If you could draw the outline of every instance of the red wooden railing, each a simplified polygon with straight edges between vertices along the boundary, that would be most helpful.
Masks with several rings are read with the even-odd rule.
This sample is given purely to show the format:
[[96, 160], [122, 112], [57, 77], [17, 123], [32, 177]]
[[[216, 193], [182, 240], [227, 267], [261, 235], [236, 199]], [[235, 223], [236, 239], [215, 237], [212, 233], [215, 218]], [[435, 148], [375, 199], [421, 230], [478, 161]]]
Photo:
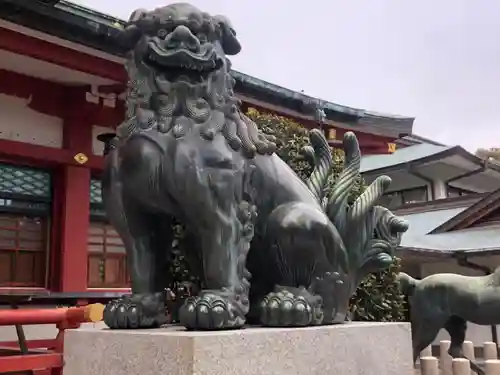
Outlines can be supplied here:
[[[98, 322], [102, 320], [104, 305], [100, 304], [94, 304], [86, 306], [63, 308], [33, 309], [0, 310], [0, 326], [15, 326], [19, 341], [7, 342], [0, 342], [0, 374], [12, 372], [39, 375], [61, 375], [63, 366], [64, 331], [70, 329], [79, 328], [82, 323]], [[40, 324], [55, 324], [59, 331], [55, 339], [41, 340], [25, 340], [23, 325], [38, 325]]]

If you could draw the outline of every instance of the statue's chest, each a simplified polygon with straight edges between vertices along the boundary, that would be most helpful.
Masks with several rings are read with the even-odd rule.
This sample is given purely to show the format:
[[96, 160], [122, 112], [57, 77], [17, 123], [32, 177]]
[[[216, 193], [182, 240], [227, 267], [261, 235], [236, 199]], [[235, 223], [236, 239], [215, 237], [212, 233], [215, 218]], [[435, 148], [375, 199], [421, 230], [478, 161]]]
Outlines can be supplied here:
[[212, 140], [208, 140], [204, 139], [199, 136], [191, 138], [187, 136], [183, 139], [178, 139], [175, 146], [175, 152], [172, 158], [168, 162], [172, 171], [173, 178], [169, 180], [173, 188], [177, 191], [186, 191], [205, 190], [209, 187], [220, 187], [235, 184], [239, 184], [245, 172], [245, 159], [239, 153], [232, 150], [227, 144], [222, 135]]

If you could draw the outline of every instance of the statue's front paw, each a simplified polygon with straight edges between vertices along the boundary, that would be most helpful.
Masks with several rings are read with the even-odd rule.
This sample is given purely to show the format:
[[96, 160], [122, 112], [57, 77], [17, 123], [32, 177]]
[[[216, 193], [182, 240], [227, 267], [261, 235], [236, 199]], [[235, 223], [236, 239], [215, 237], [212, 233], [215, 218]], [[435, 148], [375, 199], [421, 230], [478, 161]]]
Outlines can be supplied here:
[[303, 289], [289, 288], [269, 293], [263, 300], [260, 305], [260, 318], [263, 325], [271, 327], [295, 327], [315, 325], [320, 325], [323, 321], [322, 298], [309, 294], [309, 293]]
[[236, 300], [242, 297], [227, 293], [223, 293], [215, 291], [203, 291], [199, 296], [193, 297], [189, 297], [179, 311], [179, 319], [181, 324], [188, 329], [203, 330], [219, 330], [235, 328], [241, 328], [245, 322], [245, 309], [242, 309], [242, 303]]
[[151, 328], [156, 328], [167, 323], [167, 318], [163, 293], [157, 293], [155, 294], [136, 294], [129, 296], [125, 296], [119, 299], [111, 301], [106, 305], [103, 316], [104, 323], [111, 329], [128, 329]]

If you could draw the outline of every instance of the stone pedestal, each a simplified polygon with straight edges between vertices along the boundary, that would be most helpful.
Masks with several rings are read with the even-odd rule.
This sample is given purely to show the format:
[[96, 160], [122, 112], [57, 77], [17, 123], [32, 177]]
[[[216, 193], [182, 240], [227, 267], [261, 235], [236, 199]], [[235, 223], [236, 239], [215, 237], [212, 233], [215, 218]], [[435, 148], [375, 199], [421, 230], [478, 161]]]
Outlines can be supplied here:
[[106, 329], [90, 329], [66, 331], [64, 354], [65, 358], [64, 375], [73, 375], [258, 375], [372, 375], [376, 374], [393, 375], [413, 375], [410, 327], [405, 323], [352, 323], [343, 325], [288, 329], [250, 328], [242, 330], [215, 332], [189, 332], [177, 327], [152, 330], [113, 331]]

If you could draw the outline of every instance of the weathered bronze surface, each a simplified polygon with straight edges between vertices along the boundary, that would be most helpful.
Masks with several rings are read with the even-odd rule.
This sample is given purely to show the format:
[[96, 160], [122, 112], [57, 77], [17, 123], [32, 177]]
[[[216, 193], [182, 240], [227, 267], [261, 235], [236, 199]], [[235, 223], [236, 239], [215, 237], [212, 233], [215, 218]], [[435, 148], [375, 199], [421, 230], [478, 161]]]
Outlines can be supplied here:
[[[500, 324], [500, 266], [491, 275], [483, 276], [466, 276], [452, 273], [434, 274], [420, 280], [414, 278], [403, 272], [399, 273], [398, 277], [401, 289], [410, 299], [412, 334], [414, 361], [418, 359], [420, 352], [434, 341], [440, 330], [444, 328], [449, 333], [451, 340], [449, 354], [454, 358], [464, 358], [463, 345], [465, 339], [468, 321], [480, 325], [487, 325], [491, 326]], [[479, 374], [484, 372], [472, 362], [473, 370]]]
[[351, 132], [345, 135], [346, 166], [333, 189], [327, 186], [333, 164], [331, 151], [322, 131], [313, 129], [310, 134], [315, 169], [306, 184], [275, 153], [275, 139], [259, 131], [256, 125], [240, 111], [227, 55], [236, 55], [241, 48], [233, 28], [225, 17], [213, 17], [188, 4], [179, 3], [149, 11], [135, 11], [123, 33], [123, 42], [129, 49], [127, 67], [129, 78], [126, 121], [119, 127], [108, 153], [103, 181], [103, 199], [108, 217], [122, 238], [126, 247], [133, 294], [107, 304], [104, 320], [110, 328], [152, 328], [166, 323], [164, 290], [168, 287], [167, 267], [170, 257], [173, 217], [185, 224], [193, 245], [189, 250], [199, 253], [203, 264], [204, 289], [197, 295], [186, 299], [178, 315], [181, 324], [190, 329], [206, 330], [240, 328], [247, 322], [278, 327], [341, 323], [346, 319], [349, 298], [365, 274], [388, 266], [407, 224], [376, 203], [390, 183], [390, 178], [381, 177], [348, 209], [347, 198], [359, 175], [360, 155], [357, 139]]

